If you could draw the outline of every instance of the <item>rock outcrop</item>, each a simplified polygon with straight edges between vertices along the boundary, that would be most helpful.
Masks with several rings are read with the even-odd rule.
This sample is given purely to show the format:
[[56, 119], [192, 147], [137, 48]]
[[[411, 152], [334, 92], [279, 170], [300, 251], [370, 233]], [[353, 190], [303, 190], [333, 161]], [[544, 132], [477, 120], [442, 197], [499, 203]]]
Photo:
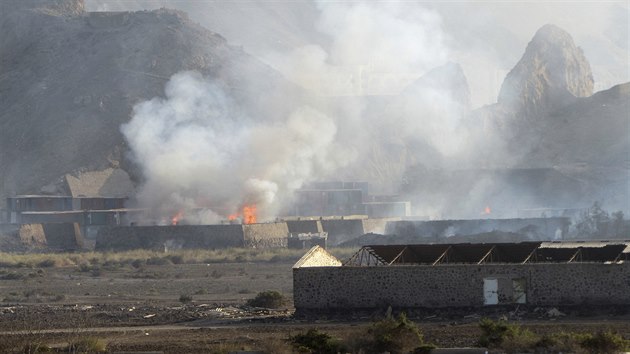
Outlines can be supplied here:
[[572, 38], [568, 33], [556, 26], [548, 24], [539, 29], [527, 47], [523, 57], [508, 74], [501, 88], [498, 98], [498, 104], [505, 106], [516, 115], [516, 119], [542, 120], [552, 110], [570, 103], [575, 97], [587, 97], [592, 95], [594, 82], [590, 66], [581, 49], [575, 46]]

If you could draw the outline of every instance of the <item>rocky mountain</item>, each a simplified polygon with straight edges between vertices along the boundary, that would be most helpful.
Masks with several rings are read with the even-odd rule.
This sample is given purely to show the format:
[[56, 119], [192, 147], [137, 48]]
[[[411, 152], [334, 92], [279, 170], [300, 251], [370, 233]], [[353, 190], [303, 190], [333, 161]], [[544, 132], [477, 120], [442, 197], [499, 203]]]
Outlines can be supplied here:
[[571, 102], [577, 97], [587, 97], [592, 95], [594, 82], [590, 66], [581, 49], [577, 47], [568, 33], [556, 26], [549, 24], [539, 29], [527, 47], [523, 56], [513, 69], [509, 72], [499, 92], [498, 103], [509, 107], [519, 119], [539, 119], [544, 117], [548, 112]]
[[[544, 206], [561, 207], [590, 204], [593, 200], [612, 200], [616, 206], [627, 206], [630, 157], [629, 124], [630, 83], [594, 94], [590, 65], [569, 34], [554, 25], [546, 25], [535, 34], [523, 56], [506, 78], [496, 103], [470, 112], [470, 92], [464, 73], [458, 64], [448, 64], [429, 72], [398, 95], [375, 97], [308, 97], [332, 117], [356, 116], [360, 119], [338, 119], [338, 132], [353, 137], [361, 135], [355, 149], [364, 154], [346, 171], [335, 171], [337, 178], [365, 178], [413, 196], [415, 204], [453, 211], [452, 217], [475, 217], [488, 205], [501, 211]], [[130, 120], [134, 104], [163, 95], [165, 84], [176, 72], [193, 69], [210, 78], [234, 99], [242, 113], [263, 120], [287, 115], [308, 93], [285, 80], [280, 74], [219, 35], [191, 21], [185, 13], [167, 9], [133, 12], [86, 12], [83, 0], [4, 0], [0, 5], [0, 197], [26, 193], [85, 194], [98, 189], [117, 196], [132, 192], [114, 190], [118, 185], [130, 189], [142, 176], [128, 156], [128, 148], [119, 127]], [[278, 49], [302, 45], [298, 20], [290, 16], [311, 13], [301, 8], [275, 13], [270, 18], [287, 18], [288, 27], [298, 27], [290, 44], [278, 42]], [[256, 36], [277, 37], [284, 28], [269, 24]], [[465, 140], [464, 152], [450, 149]], [[230, 26], [227, 18], [220, 24]]]
[[544, 207], [563, 208], [570, 206], [588, 207], [595, 201], [603, 202], [608, 208], [628, 211], [630, 207], [630, 107], [630, 82], [593, 94], [593, 79], [588, 62], [569, 34], [554, 25], [546, 25], [537, 31], [521, 59], [505, 78], [497, 103], [472, 111], [463, 125], [470, 134], [471, 152], [463, 158], [464, 163], [454, 169], [437, 169], [422, 164], [408, 168], [401, 191], [406, 194], [417, 196], [417, 203], [448, 211], [450, 216], [479, 217], [472, 210], [482, 210], [485, 203], [501, 211]]
[[214, 80], [239, 102], [242, 109], [263, 118], [273, 109], [273, 114], [281, 114], [288, 104], [277, 105], [278, 100], [289, 101], [301, 91], [285, 81], [278, 73], [237, 47], [230, 46], [225, 39], [193, 22], [182, 12], [164, 9], [154, 11], [85, 13], [83, 0], [9, 0], [0, 3], [0, 92], [0, 196], [40, 192], [43, 185], [49, 193], [67, 193], [59, 180], [67, 173], [114, 168], [122, 168], [131, 173], [131, 179], [140, 177], [127, 158], [125, 141], [119, 129], [121, 124], [130, 120], [133, 104], [164, 94], [164, 85], [174, 73], [186, 70], [195, 70]]

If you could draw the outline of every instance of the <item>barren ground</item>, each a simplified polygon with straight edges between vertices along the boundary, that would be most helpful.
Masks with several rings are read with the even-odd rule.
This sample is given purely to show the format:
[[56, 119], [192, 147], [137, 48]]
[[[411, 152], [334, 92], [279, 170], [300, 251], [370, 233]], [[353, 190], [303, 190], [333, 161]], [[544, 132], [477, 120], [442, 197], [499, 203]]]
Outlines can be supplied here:
[[[266, 350], [272, 353], [290, 352], [285, 339], [310, 328], [318, 328], [338, 338], [346, 339], [360, 336], [373, 321], [384, 315], [384, 310], [351, 314], [312, 314], [308, 316], [294, 316], [292, 304], [288, 303], [286, 309], [270, 310], [245, 307], [246, 300], [265, 290], [278, 290], [291, 299], [292, 295], [291, 261], [282, 262], [186, 264], [104, 266], [91, 269], [87, 267], [0, 268], [0, 352], [20, 352], [27, 344], [42, 343], [52, 347], [61, 347], [83, 338], [97, 338], [104, 343], [109, 351], [161, 351], [165, 353], [220, 353], [235, 350]], [[549, 318], [545, 309], [524, 311], [511, 307], [494, 309], [482, 314], [475, 310], [453, 311], [447, 310], [410, 312], [411, 316], [423, 331], [426, 340], [442, 347], [474, 346], [480, 334], [477, 323], [481, 316], [497, 317], [506, 316], [539, 333], [559, 331], [594, 332], [609, 328], [630, 339], [630, 309], [619, 308], [594, 311], [586, 308], [572, 309], [563, 317]], [[191, 302], [179, 301], [183, 294], [191, 296]]]

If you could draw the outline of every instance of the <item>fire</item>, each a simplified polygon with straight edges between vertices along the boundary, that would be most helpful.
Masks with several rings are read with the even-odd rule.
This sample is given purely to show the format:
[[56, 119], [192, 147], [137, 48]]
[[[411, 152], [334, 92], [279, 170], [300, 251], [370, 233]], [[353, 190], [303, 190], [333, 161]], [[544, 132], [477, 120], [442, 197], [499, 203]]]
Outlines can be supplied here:
[[171, 225], [174, 225], [172, 226], [178, 225], [183, 216], [183, 212], [181, 211], [178, 212], [178, 213], [174, 215], [171, 219]]
[[487, 205], [484, 209], [484, 212], [483, 210], [482, 215], [487, 215], [491, 214], [491, 208], [488, 206]]
[[244, 224], [252, 224], [257, 222], [257, 212], [256, 207], [255, 205], [251, 205], [249, 206], [245, 206], [243, 207], [243, 211], [244, 221], [243, 219]]
[[256, 205], [247, 205], [243, 207], [242, 212], [228, 215], [228, 220], [231, 221], [237, 220], [238, 218], [242, 218], [242, 224], [253, 224], [257, 222], [257, 210]]

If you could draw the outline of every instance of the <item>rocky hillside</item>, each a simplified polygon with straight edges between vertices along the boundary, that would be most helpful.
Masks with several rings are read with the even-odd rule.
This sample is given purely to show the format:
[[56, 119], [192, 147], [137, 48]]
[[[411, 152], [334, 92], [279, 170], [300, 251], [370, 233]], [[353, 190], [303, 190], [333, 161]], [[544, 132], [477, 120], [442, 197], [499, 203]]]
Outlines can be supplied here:
[[163, 9], [154, 11], [105, 13], [84, 13], [83, 0], [28, 1], [10, 0], [0, 4], [0, 91], [0, 196], [41, 192], [40, 187], [52, 184], [46, 190], [53, 193], [67, 193], [56, 185], [65, 173], [123, 167], [137, 177], [126, 158], [125, 140], [119, 130], [121, 123], [129, 121], [133, 104], [163, 94], [164, 84], [173, 74], [183, 70], [196, 70], [215, 80], [240, 102], [243, 109], [255, 111], [257, 116], [265, 116], [278, 100], [294, 97], [299, 91], [292, 87], [277, 73], [238, 48], [230, 46], [224, 38], [190, 21], [185, 13]]

